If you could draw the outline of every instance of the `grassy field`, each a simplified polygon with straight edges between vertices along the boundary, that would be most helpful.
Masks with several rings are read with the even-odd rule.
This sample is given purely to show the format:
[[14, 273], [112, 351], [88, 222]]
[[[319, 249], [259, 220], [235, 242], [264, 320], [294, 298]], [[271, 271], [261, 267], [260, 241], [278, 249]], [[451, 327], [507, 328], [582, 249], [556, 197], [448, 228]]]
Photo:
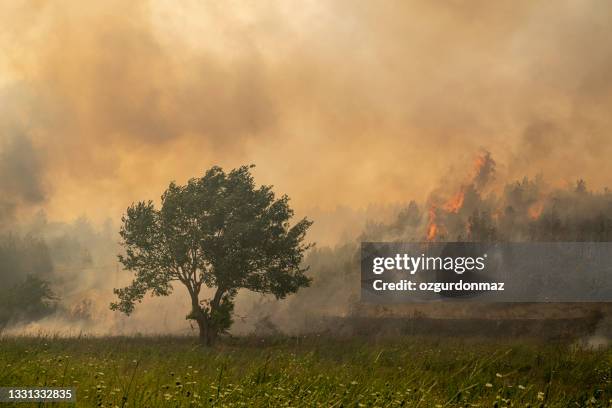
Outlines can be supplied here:
[[61, 339], [57, 338], [4, 338], [0, 340], [0, 385], [7, 386], [72, 386], [77, 389], [77, 406], [130, 407], [226, 406], [380, 406], [440, 407], [459, 406], [501, 407], [506, 406], [557, 407], [612, 406], [612, 349], [585, 350], [570, 344], [537, 342], [530, 340], [441, 339], [432, 337], [372, 339], [361, 338], [343, 339], [313, 336], [304, 338], [253, 338], [225, 339], [212, 349], [202, 348], [190, 338], [159, 337]]

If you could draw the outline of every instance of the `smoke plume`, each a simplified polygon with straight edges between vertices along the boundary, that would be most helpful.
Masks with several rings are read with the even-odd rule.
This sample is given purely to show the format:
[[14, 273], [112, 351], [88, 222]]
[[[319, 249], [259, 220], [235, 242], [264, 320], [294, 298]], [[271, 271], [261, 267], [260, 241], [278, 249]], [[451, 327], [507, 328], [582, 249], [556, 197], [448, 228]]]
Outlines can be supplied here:
[[[315, 222], [310, 238], [322, 247], [351, 245], [359, 234], [401, 239], [491, 239], [544, 239], [551, 230], [557, 237], [606, 238], [611, 162], [612, 50], [608, 45], [612, 32], [612, 3], [603, 0], [573, 1], [478, 1], [467, 4], [455, 1], [305, 1], [297, 3], [265, 0], [247, 4], [231, 1], [219, 5], [191, 0], [179, 3], [157, 0], [87, 2], [18, 0], [0, 4], [0, 45], [4, 56], [0, 63], [0, 226], [22, 229], [39, 210], [44, 210], [49, 224], [41, 230], [54, 256], [54, 274], [62, 275], [67, 297], [97, 299], [125, 280], [115, 263], [117, 221], [131, 202], [158, 198], [170, 180], [183, 181], [218, 163], [227, 169], [254, 162], [257, 183], [272, 184], [278, 194], [288, 194], [298, 216], [311, 215]], [[92, 259], [88, 265], [60, 256], [60, 241], [89, 249]], [[83, 215], [109, 244], [79, 235], [71, 226]], [[105, 236], [103, 223], [110, 218], [114, 228]], [[472, 164], [474, 152], [482, 151], [482, 163]]]

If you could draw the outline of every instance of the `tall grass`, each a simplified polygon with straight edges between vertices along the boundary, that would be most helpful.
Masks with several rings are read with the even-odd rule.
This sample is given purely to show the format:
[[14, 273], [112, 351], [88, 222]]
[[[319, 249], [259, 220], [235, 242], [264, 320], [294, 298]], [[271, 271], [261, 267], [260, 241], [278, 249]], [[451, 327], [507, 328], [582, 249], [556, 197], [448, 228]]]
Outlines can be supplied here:
[[77, 406], [124, 407], [227, 406], [318, 406], [351, 407], [355, 406], [464, 407], [542, 406], [557, 407], [610, 406], [612, 397], [612, 348], [593, 350], [580, 348], [568, 343], [548, 343], [522, 340], [444, 339], [433, 337], [403, 337], [379, 339], [313, 336], [298, 337], [224, 339], [214, 348], [203, 348], [190, 338], [163, 337], [61, 338], [46, 337], [0, 338], [0, 386], [71, 386], [77, 389]]

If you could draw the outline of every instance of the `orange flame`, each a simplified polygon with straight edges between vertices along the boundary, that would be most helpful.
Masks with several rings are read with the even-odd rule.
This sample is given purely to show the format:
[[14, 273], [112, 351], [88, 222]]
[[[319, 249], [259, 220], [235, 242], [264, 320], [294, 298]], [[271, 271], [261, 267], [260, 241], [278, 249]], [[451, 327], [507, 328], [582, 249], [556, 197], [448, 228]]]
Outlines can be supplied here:
[[456, 194], [449, 200], [445, 203], [444, 208], [447, 212], [456, 213], [458, 213], [461, 208], [463, 205], [465, 197], [464, 192], [462, 189], [461, 191]]
[[528, 215], [530, 219], [535, 220], [537, 220], [541, 215], [543, 211], [544, 206], [542, 202], [537, 202], [529, 207], [528, 211]]
[[486, 163], [487, 162], [487, 158], [485, 155], [481, 154], [476, 157], [474, 161], [474, 168], [475, 174], [477, 174], [481, 171], [483, 167]]
[[436, 223], [436, 210], [435, 206], [431, 206], [429, 210], [429, 219], [427, 233], [427, 241], [432, 241], [436, 238], [438, 230], [438, 227]]
[[433, 223], [429, 225], [428, 230], [427, 237], [427, 241], [432, 241], [436, 238], [437, 234], [437, 225], [434, 223]]

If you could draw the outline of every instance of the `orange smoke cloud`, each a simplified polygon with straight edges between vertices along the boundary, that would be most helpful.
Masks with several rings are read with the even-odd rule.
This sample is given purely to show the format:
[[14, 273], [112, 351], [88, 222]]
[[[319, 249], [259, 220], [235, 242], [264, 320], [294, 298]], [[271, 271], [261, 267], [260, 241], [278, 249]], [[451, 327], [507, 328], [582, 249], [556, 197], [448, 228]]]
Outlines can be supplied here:
[[[450, 166], [461, 162], [482, 146], [506, 166], [499, 171], [509, 178], [542, 172], [555, 179], [587, 178], [594, 189], [607, 185], [612, 171], [612, 145], [607, 142], [612, 123], [606, 107], [612, 102], [612, 61], [605, 47], [612, 30], [606, 17], [612, 14], [612, 5], [604, 2], [562, 2], [524, 1], [508, 3], [476, 2], [465, 9], [451, 2], [437, 3], [418, 1], [389, 5], [339, 0], [323, 4], [305, 2], [298, 10], [284, 2], [264, 1], [254, 5], [231, 2], [222, 6], [191, 1], [172, 4], [156, 0], [94, 2], [86, 4], [72, 0], [44, 2], [21, 0], [0, 5], [1, 45], [6, 56], [1, 62], [0, 123], [14, 122], [38, 159], [34, 182], [45, 199], [15, 204], [44, 208], [52, 219], [72, 219], [82, 213], [99, 221], [110, 215], [114, 220], [134, 200], [157, 198], [170, 180], [184, 181], [216, 163], [228, 167], [255, 162], [257, 182], [274, 184], [277, 191], [288, 194], [297, 210], [306, 214], [314, 206], [328, 211], [340, 206], [364, 208], [371, 203], [398, 203], [410, 198], [425, 199]], [[484, 156], [476, 160], [477, 186], [488, 183], [492, 163]], [[0, 138], [8, 141], [16, 132], [5, 127]]]

